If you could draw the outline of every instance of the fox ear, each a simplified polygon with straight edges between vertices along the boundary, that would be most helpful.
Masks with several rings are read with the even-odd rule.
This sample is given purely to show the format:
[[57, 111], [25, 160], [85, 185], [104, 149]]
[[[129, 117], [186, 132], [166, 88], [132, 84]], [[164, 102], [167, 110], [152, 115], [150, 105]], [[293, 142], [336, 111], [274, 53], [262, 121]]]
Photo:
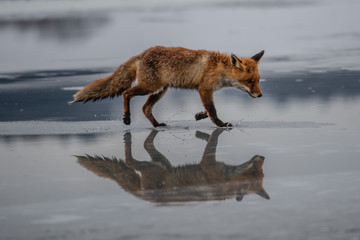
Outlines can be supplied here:
[[232, 67], [234, 67], [240, 70], [240, 71], [244, 71], [244, 66], [243, 68], [242, 62], [235, 54], [231, 54], [230, 60], [231, 62]]
[[243, 199], [244, 195], [241, 194], [237, 194], [236, 197], [236, 201], [241, 201]]
[[262, 51], [253, 56], [252, 59], [256, 61], [257, 62], [259, 62], [263, 55], [264, 55], [265, 51], [263, 49]]
[[270, 198], [270, 197], [263, 188], [257, 192], [257, 194], [265, 199], [269, 200]]

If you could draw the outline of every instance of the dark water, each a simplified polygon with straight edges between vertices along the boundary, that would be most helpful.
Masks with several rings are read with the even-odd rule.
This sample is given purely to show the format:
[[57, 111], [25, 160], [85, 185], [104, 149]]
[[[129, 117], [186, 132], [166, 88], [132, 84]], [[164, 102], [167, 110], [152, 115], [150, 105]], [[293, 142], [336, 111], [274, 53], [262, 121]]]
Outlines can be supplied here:
[[[359, 47], [357, 26], [349, 24], [359, 16], [352, 13], [359, 4], [353, 1], [337, 2], [308, 1], [295, 4], [232, 4], [220, 7], [209, 6], [205, 8], [143, 9], [80, 16], [66, 15], [38, 18], [18, 18], [0, 21], [1, 56], [0, 99], [0, 239], [281, 239], [360, 239], [360, 157], [359, 141], [360, 137], [360, 72], [357, 66]], [[264, 47], [267, 52], [259, 66], [262, 77], [260, 85], [264, 96], [260, 99], [253, 99], [235, 89], [225, 89], [215, 93], [215, 103], [220, 119], [230, 122], [235, 126], [231, 129], [218, 129], [207, 119], [196, 122], [193, 116], [204, 108], [196, 91], [171, 90], [154, 108], [154, 115], [170, 127], [153, 129], [140, 110], [147, 97], [137, 97], [132, 100], [132, 124], [126, 127], [122, 122], [122, 98], [97, 103], [67, 105], [78, 88], [108, 74], [128, 56], [134, 55], [151, 45], [172, 45], [226, 51], [239, 51], [239, 45], [248, 56]], [[260, 16], [252, 22], [242, 25], [241, 32], [232, 25], [240, 17]]]
[[[72, 90], [72, 86], [83, 86], [99, 78], [109, 75], [108, 69], [90, 71], [77, 70], [38, 72], [29, 72], [3, 76], [2, 79], [0, 101], [2, 109], [0, 116], [1, 121], [53, 120], [64, 121], [114, 120], [122, 119], [122, 107], [121, 98], [88, 104], [67, 104], [72, 100], [72, 96], [77, 90]], [[264, 73], [265, 80], [260, 84], [265, 95], [265, 100], [258, 102], [271, 101], [281, 107], [292, 101], [319, 101], [328, 104], [332, 99], [339, 98], [350, 101], [358, 97], [360, 89], [360, 71], [341, 70], [316, 73], [306, 72], [284, 73]], [[167, 101], [173, 102], [166, 106], [169, 110], [169, 116], [177, 113], [170, 110], [170, 106], [180, 101], [185, 104], [190, 104], [189, 98], [198, 103], [200, 112], [200, 103], [197, 91], [172, 90], [168, 95], [172, 95]], [[218, 91], [216, 97], [227, 101], [238, 102], [239, 106], [252, 104], [257, 102], [236, 90], [229, 89]], [[143, 104], [145, 98], [134, 99], [134, 104]], [[184, 108], [177, 111], [188, 111]], [[142, 111], [137, 111], [140, 115]]]

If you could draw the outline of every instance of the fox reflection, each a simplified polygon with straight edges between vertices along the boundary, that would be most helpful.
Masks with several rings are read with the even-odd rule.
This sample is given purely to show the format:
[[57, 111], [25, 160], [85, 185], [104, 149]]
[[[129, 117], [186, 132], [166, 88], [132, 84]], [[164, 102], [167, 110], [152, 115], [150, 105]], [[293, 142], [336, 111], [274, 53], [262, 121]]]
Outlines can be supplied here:
[[246, 195], [255, 193], [268, 200], [269, 196], [262, 187], [263, 175], [262, 167], [264, 162], [264, 157], [257, 155], [245, 163], [238, 165], [230, 165], [216, 161], [216, 149], [218, 141], [218, 136], [225, 130], [219, 128], [213, 131], [211, 135], [197, 131], [195, 137], [208, 141], [201, 160], [199, 164], [189, 164], [177, 167], [173, 167], [169, 160], [154, 147], [154, 140], [159, 131], [154, 130], [150, 132], [144, 143], [144, 147], [150, 156], [152, 161], [139, 161], [133, 158], [131, 148], [131, 133], [127, 132], [124, 136], [125, 148], [125, 161], [119, 159], [96, 156], [77, 156], [79, 164], [99, 176], [111, 179], [115, 181], [126, 191], [140, 198], [148, 201], [160, 203], [171, 202], [194, 201], [222, 200], [234, 197], [239, 201]]

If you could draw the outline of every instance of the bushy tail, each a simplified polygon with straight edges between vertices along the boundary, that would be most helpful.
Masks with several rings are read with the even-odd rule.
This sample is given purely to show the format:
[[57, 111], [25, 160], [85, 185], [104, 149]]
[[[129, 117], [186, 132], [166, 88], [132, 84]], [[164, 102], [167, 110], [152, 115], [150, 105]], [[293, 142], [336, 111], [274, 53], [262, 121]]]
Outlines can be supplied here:
[[117, 182], [125, 191], [132, 192], [136, 191], [141, 190], [141, 183], [140, 176], [136, 173], [134, 169], [128, 167], [123, 160], [114, 158], [109, 158], [97, 156], [92, 156], [87, 155], [83, 156], [74, 156], [78, 158], [78, 163], [84, 167], [88, 170], [96, 174], [101, 177], [109, 178]]
[[97, 80], [93, 82], [79, 91], [73, 96], [74, 100], [69, 103], [80, 102], [84, 102], [101, 100], [105, 98], [112, 98], [120, 95], [126, 90], [130, 88], [132, 84], [136, 79], [136, 73], [138, 65], [139, 56], [135, 56], [119, 67], [114, 73], [107, 77], [102, 79]]

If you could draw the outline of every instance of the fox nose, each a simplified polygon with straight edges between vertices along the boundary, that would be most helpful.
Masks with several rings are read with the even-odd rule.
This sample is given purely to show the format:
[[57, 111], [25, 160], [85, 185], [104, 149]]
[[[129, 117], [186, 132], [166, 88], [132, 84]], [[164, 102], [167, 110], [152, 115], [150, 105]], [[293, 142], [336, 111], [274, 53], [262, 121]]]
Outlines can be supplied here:
[[262, 97], [263, 96], [261, 92], [258, 96], [258, 97]]

